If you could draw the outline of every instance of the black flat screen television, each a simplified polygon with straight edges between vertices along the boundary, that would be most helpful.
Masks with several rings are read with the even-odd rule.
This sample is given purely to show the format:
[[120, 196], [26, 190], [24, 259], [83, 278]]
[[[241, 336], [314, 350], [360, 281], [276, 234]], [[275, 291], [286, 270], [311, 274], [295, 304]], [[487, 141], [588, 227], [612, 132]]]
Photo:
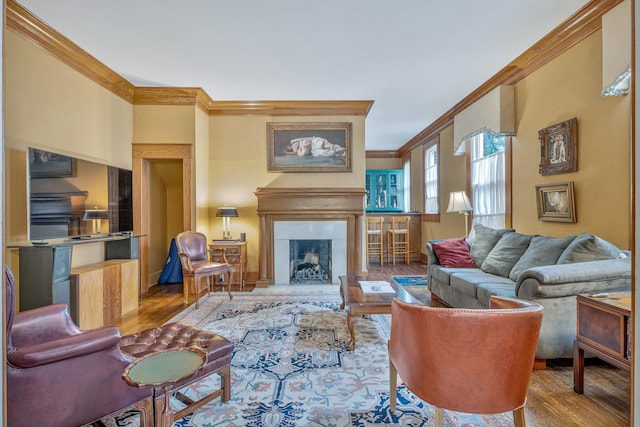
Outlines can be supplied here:
[[132, 171], [53, 152], [29, 147], [28, 152], [28, 164], [27, 168], [28, 184], [28, 240], [33, 241], [66, 238], [85, 238], [127, 234], [133, 232], [133, 198]]

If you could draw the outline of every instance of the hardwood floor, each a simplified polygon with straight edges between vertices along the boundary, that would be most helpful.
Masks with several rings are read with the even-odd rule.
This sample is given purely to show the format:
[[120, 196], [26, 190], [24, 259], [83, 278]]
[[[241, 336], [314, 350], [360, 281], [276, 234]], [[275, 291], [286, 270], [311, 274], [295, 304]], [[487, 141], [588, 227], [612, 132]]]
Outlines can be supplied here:
[[[547, 370], [534, 370], [525, 411], [526, 420], [528, 427], [589, 426], [630, 426], [630, 374], [594, 358], [585, 360], [585, 391], [582, 396], [573, 391], [573, 372], [571, 359], [547, 360]], [[141, 297], [138, 311], [120, 320], [113, 325], [120, 328], [122, 335], [161, 325], [188, 306], [184, 301], [181, 284], [172, 284], [152, 287], [149, 292]], [[392, 275], [426, 275], [426, 265], [420, 263], [398, 264], [380, 266], [374, 263], [369, 266], [369, 275], [386, 277], [388, 281]], [[252, 292], [254, 288], [250, 283], [243, 289], [232, 285], [232, 292]], [[224, 291], [218, 287], [217, 292]]]

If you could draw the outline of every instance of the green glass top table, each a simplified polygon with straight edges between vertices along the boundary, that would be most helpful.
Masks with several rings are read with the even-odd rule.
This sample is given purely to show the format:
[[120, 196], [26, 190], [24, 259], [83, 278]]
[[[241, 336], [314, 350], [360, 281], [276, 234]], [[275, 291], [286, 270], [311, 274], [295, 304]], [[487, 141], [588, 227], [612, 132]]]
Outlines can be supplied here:
[[203, 350], [194, 347], [189, 349], [168, 350], [145, 356], [132, 362], [126, 369], [122, 377], [129, 385], [141, 388], [164, 388], [164, 407], [160, 419], [155, 421], [162, 427], [170, 427], [173, 422], [173, 414], [170, 404], [170, 391], [173, 384], [192, 375], [205, 365], [207, 357]]

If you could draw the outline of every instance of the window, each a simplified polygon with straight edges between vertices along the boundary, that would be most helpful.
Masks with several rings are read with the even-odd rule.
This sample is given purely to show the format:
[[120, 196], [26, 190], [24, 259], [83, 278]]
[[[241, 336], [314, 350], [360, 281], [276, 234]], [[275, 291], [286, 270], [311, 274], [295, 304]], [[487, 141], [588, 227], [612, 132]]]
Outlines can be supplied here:
[[484, 133], [471, 138], [471, 190], [474, 221], [493, 228], [503, 228], [506, 224], [507, 187], [506, 166], [506, 150], [508, 146], [507, 137], [499, 137]]
[[424, 150], [424, 185], [425, 193], [424, 198], [425, 202], [424, 211], [427, 214], [439, 214], [438, 174], [438, 144], [434, 144]]
[[409, 155], [403, 159], [404, 183], [404, 212], [411, 212], [411, 156]]

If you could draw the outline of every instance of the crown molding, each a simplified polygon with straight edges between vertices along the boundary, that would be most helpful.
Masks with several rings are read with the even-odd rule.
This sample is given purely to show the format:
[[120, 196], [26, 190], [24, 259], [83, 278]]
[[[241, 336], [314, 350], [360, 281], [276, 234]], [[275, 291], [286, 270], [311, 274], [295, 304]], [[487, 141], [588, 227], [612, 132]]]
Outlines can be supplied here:
[[367, 150], [365, 153], [365, 157], [368, 159], [379, 158], [399, 158], [401, 157], [398, 150]]
[[118, 74], [89, 54], [74, 43], [52, 28], [39, 18], [13, 0], [6, 0], [6, 27], [10, 29], [30, 42], [43, 49], [68, 66], [125, 100], [131, 102], [133, 97], [134, 86]]
[[202, 109], [203, 111], [208, 112], [209, 107], [213, 102], [209, 95], [201, 88], [173, 87], [135, 87], [134, 94], [132, 101], [133, 105], [194, 105]]
[[210, 115], [232, 115], [236, 116], [251, 115], [284, 116], [331, 116], [335, 115], [346, 116], [367, 116], [374, 101], [363, 100], [359, 101], [213, 101], [209, 108]]
[[[322, 116], [339, 115], [367, 116], [374, 101], [214, 101], [201, 88], [166, 88], [136, 87], [41, 20], [14, 0], [6, 0], [6, 27], [45, 50], [58, 59], [83, 75], [127, 101], [139, 105], [152, 104], [159, 105], [195, 105], [212, 115]], [[453, 122], [453, 117], [499, 85], [516, 83], [600, 28], [601, 16], [623, 0], [592, 0], [526, 51], [428, 126], [399, 149], [394, 156], [402, 156], [418, 146], [430, 140]]]
[[601, 17], [608, 11], [623, 1], [621, 0], [592, 0], [558, 26], [480, 86], [468, 95], [410, 140], [398, 150], [402, 155], [427, 142], [437, 135], [445, 128], [453, 123], [454, 116], [465, 109], [499, 85], [513, 85], [601, 28]]

